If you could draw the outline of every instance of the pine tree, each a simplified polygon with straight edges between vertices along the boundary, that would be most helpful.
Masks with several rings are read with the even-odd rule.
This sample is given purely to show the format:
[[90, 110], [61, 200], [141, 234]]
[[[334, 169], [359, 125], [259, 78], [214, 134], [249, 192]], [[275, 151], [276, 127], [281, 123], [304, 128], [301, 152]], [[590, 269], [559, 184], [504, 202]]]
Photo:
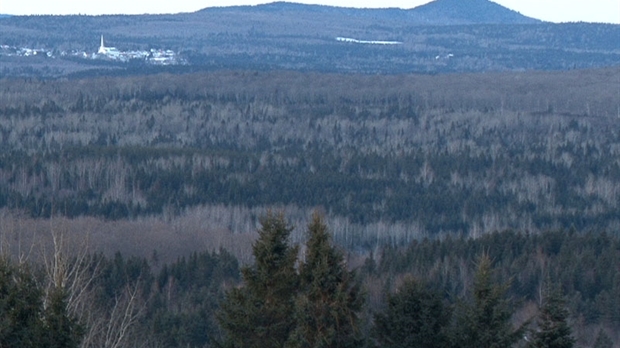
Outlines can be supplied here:
[[259, 237], [253, 247], [255, 262], [253, 266], [242, 268], [244, 286], [228, 292], [218, 314], [218, 319], [225, 334], [224, 347], [257, 348], [283, 347], [295, 325], [293, 319], [295, 298], [299, 281], [295, 267], [298, 252], [298, 248], [289, 246], [288, 241], [291, 231], [282, 214], [275, 215], [270, 213], [261, 221], [263, 227], [259, 232]]
[[374, 326], [374, 335], [379, 347], [392, 348], [422, 348], [445, 347], [447, 343], [446, 331], [450, 314], [448, 309], [444, 307], [441, 296], [414, 280], [408, 278], [395, 295], [388, 295], [387, 306], [384, 312], [375, 315]]
[[456, 322], [452, 337], [454, 347], [500, 348], [511, 347], [521, 339], [525, 330], [525, 324], [514, 330], [510, 321], [512, 314], [509, 303], [505, 298], [507, 284], [495, 284], [493, 280], [493, 271], [490, 258], [485, 254], [480, 258], [474, 281], [473, 294], [473, 302], [462, 306]]
[[363, 298], [360, 291], [360, 287], [353, 273], [347, 270], [343, 255], [331, 243], [331, 239], [323, 219], [319, 214], [315, 213], [312, 221], [308, 227], [308, 238], [305, 262], [300, 267], [300, 290], [296, 303], [295, 317], [297, 325], [288, 343], [288, 347], [302, 348], [333, 348], [360, 347], [362, 341], [360, 335], [358, 314], [363, 304]]
[[25, 265], [14, 266], [7, 258], [0, 257], [0, 347], [6, 348], [15, 347], [40, 347], [43, 330], [43, 323], [41, 319], [42, 305], [42, 292], [38, 286], [29, 268]]
[[61, 288], [54, 288], [49, 295], [49, 304], [45, 311], [44, 323], [45, 333], [43, 339], [47, 348], [78, 348], [83, 334], [83, 329], [76, 318], [69, 315], [67, 311], [66, 298], [67, 296], [65, 290]]
[[600, 329], [594, 344], [593, 348], [613, 348], [613, 342], [609, 336], [601, 329]]
[[529, 348], [572, 348], [576, 342], [571, 335], [571, 329], [567, 322], [569, 314], [566, 308], [563, 296], [557, 288], [552, 288], [550, 284], [545, 290], [545, 294], [539, 316], [538, 325], [538, 330], [534, 332]]

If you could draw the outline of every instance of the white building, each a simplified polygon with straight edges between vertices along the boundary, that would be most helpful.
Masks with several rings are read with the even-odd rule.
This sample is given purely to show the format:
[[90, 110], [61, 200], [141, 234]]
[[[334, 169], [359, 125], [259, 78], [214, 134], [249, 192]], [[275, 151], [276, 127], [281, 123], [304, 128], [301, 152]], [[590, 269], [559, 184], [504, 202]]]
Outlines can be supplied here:
[[116, 56], [120, 55], [120, 51], [117, 48], [113, 47], [106, 47], [105, 48], [103, 35], [102, 34], [101, 39], [100, 47], [97, 53], [102, 55], [111, 56]]

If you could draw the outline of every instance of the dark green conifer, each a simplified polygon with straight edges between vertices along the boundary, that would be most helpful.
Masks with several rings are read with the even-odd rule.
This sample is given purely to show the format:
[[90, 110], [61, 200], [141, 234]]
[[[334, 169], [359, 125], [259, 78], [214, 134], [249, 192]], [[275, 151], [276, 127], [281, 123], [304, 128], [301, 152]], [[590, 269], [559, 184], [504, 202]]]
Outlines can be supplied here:
[[46, 347], [51, 348], [75, 348], [79, 347], [83, 333], [83, 329], [76, 318], [71, 316], [67, 311], [66, 299], [67, 295], [64, 289], [56, 288], [51, 291], [48, 299], [49, 303], [45, 311], [45, 321], [44, 325], [45, 331], [43, 338]]
[[276, 215], [269, 213], [262, 221], [262, 228], [259, 232], [259, 237], [253, 247], [253, 252], [255, 259], [254, 265], [242, 269], [244, 286], [228, 292], [218, 314], [218, 319], [225, 335], [223, 347], [257, 348], [283, 347], [295, 325], [293, 318], [295, 298], [298, 284], [298, 278], [295, 267], [298, 252], [298, 248], [289, 246], [288, 240], [291, 231], [282, 214]]
[[613, 348], [613, 342], [609, 336], [601, 329], [599, 331], [595, 342], [593, 348]]
[[24, 348], [41, 346], [41, 336], [43, 332], [42, 311], [42, 293], [35, 280], [29, 268], [25, 265], [15, 266], [6, 258], [0, 256], [0, 347], [6, 348], [17, 347]]
[[443, 347], [447, 345], [446, 329], [449, 322], [450, 311], [443, 305], [441, 296], [413, 279], [407, 279], [396, 294], [388, 295], [387, 306], [384, 312], [375, 315], [374, 325], [374, 335], [378, 347], [391, 348], [424, 348]]
[[473, 302], [465, 304], [460, 308], [452, 338], [454, 347], [501, 348], [511, 347], [522, 339], [525, 328], [525, 324], [515, 330], [511, 323], [512, 312], [508, 300], [504, 297], [507, 290], [507, 284], [496, 284], [493, 280], [492, 262], [486, 253], [479, 260], [473, 288]]
[[534, 348], [573, 348], [575, 341], [571, 334], [571, 329], [567, 321], [569, 313], [566, 308], [564, 298], [558, 289], [549, 285], [545, 291], [545, 295], [539, 315], [538, 322], [538, 328], [533, 335], [529, 347]]
[[26, 264], [15, 265], [8, 259], [0, 256], [0, 347], [5, 348], [17, 347], [22, 348], [34, 347], [69, 348], [78, 347], [82, 337], [82, 331], [77, 319], [69, 317], [67, 311], [65, 290], [55, 289], [47, 299], [47, 307], [44, 309], [44, 293], [41, 289], [34, 274]]
[[308, 240], [305, 261], [300, 267], [300, 289], [296, 303], [295, 317], [297, 325], [288, 343], [288, 347], [303, 348], [332, 348], [361, 347], [361, 341], [358, 316], [363, 304], [363, 299], [360, 292], [360, 287], [353, 273], [348, 270], [341, 252], [332, 245], [330, 235], [321, 215], [314, 213], [312, 222], [308, 225]]

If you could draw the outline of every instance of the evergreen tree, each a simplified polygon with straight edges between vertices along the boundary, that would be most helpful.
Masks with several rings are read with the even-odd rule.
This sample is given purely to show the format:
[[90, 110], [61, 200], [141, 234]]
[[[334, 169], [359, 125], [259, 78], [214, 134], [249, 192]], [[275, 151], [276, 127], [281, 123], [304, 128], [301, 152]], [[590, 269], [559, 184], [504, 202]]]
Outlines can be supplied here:
[[480, 257], [474, 280], [473, 295], [473, 302], [462, 306], [458, 315], [452, 338], [454, 347], [499, 348], [511, 347], [521, 339], [525, 330], [526, 323], [514, 331], [510, 320], [512, 315], [509, 304], [505, 297], [507, 289], [507, 284], [495, 284], [493, 280], [493, 271], [490, 258], [486, 254]]
[[22, 264], [18, 267], [2, 256], [0, 262], [0, 347], [5, 348], [16, 347], [42, 347], [41, 336], [43, 331], [42, 314], [42, 293], [28, 267]]
[[71, 316], [67, 313], [66, 296], [64, 289], [56, 288], [51, 291], [49, 298], [49, 303], [45, 313], [45, 334], [44, 336], [45, 346], [49, 348], [75, 348], [79, 347], [83, 332], [83, 328], [78, 322], [77, 318]]
[[66, 306], [65, 292], [61, 290], [54, 290], [48, 299], [48, 305], [45, 309], [43, 304], [44, 294], [38, 284], [34, 274], [26, 264], [15, 265], [7, 259], [0, 256], [0, 348], [9, 348], [14, 347], [25, 348], [32, 347], [69, 348], [78, 347], [82, 336], [82, 330], [76, 319], [68, 317]]
[[601, 329], [599, 331], [595, 342], [593, 348], [613, 348], [613, 342], [609, 336]]
[[283, 347], [295, 325], [293, 319], [295, 298], [299, 281], [295, 267], [298, 252], [298, 248], [289, 246], [288, 242], [291, 230], [282, 214], [275, 215], [270, 213], [261, 221], [263, 227], [259, 232], [259, 237], [253, 247], [255, 262], [253, 266], [242, 268], [242, 275], [244, 282], [244, 286], [228, 292], [218, 314], [218, 319], [225, 335], [223, 347], [258, 348]]
[[364, 302], [360, 292], [360, 287], [353, 273], [347, 270], [343, 255], [331, 243], [331, 238], [322, 217], [316, 212], [308, 228], [308, 238], [305, 262], [300, 267], [300, 290], [296, 303], [295, 317], [297, 325], [289, 341], [288, 347], [311, 348], [332, 348], [360, 347], [362, 341], [360, 335], [358, 314]]
[[445, 347], [447, 343], [446, 330], [450, 314], [448, 309], [444, 307], [441, 296], [414, 280], [406, 280], [396, 294], [388, 295], [387, 306], [384, 312], [375, 315], [374, 328], [374, 336], [379, 347], [392, 348], [422, 348]]
[[540, 312], [538, 322], [538, 329], [534, 333], [529, 347], [534, 348], [573, 348], [575, 341], [571, 336], [571, 329], [567, 322], [569, 314], [566, 308], [563, 296], [557, 288], [552, 288], [550, 284], [545, 291], [545, 295]]

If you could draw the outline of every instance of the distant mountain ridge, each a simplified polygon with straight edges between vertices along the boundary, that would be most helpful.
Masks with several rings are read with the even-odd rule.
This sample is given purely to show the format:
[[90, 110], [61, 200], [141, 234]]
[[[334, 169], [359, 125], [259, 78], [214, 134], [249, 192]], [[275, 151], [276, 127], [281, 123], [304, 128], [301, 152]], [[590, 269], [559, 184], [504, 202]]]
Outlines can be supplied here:
[[540, 23], [540, 20], [528, 17], [488, 0], [437, 0], [418, 7], [412, 10], [423, 17], [430, 23], [442, 22], [444, 24], [531, 24]]
[[197, 11], [197, 13], [224, 12], [232, 11], [239, 12], [256, 12], [274, 14], [290, 14], [295, 13], [340, 15], [361, 18], [370, 17], [376, 20], [401, 20], [410, 25], [452, 25], [475, 24], [532, 24], [541, 23], [540, 20], [528, 17], [488, 0], [437, 0], [411, 9], [389, 8], [356, 8], [306, 4], [281, 1], [258, 5], [249, 5], [222, 7], [211, 7]]
[[[211, 7], [196, 12], [164, 15], [55, 16], [17, 16], [0, 19], [0, 76], [61, 76], [92, 71], [108, 74], [110, 70], [136, 73], [146, 69], [142, 61], [134, 60], [127, 64], [89, 58], [99, 50], [101, 34], [105, 36], [107, 42], [123, 51], [144, 51], [152, 48], [170, 50], [186, 61], [188, 65], [171, 68], [176, 71], [189, 70], [250, 69], [262, 71], [276, 69], [331, 72], [375, 73], [439, 73], [524, 70], [559, 70], [616, 66], [620, 60], [620, 25], [588, 23], [551, 23], [529, 18], [488, 0], [438, 0], [412, 9], [389, 8], [377, 9], [349, 8], [281, 2], [252, 6]], [[32, 56], [24, 49], [43, 49], [52, 53], [53, 57]]]

